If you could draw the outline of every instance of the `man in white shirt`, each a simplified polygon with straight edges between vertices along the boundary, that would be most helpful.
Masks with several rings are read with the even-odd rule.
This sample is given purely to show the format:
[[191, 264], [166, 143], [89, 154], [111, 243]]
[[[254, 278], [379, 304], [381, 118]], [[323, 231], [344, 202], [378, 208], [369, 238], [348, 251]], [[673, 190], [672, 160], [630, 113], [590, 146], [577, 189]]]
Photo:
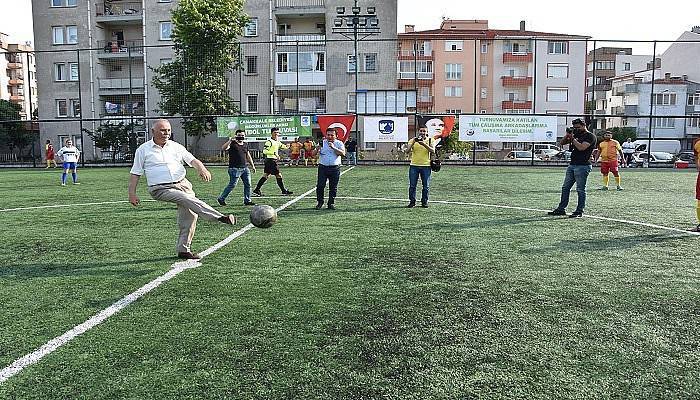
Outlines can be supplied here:
[[631, 138], [627, 138], [627, 139], [622, 145], [622, 150], [624, 158], [624, 162], [623, 165], [625, 165], [629, 167], [631, 164], [633, 155], [635, 151], [635, 144], [633, 143]]
[[178, 257], [182, 259], [200, 259], [199, 255], [191, 252], [191, 243], [195, 232], [198, 216], [208, 220], [234, 225], [236, 221], [233, 215], [225, 216], [207, 204], [196, 197], [191, 184], [186, 178], [186, 171], [183, 165], [184, 162], [196, 169], [200, 177], [206, 182], [212, 181], [211, 175], [202, 162], [198, 160], [180, 144], [169, 140], [171, 133], [171, 125], [167, 120], [161, 119], [156, 121], [152, 129], [153, 139], [143, 144], [136, 150], [129, 183], [129, 202], [136, 207], [140, 202], [136, 190], [140, 177], [145, 174], [149, 193], [154, 199], [177, 204], [179, 233], [177, 248]]
[[73, 171], [71, 172], [73, 184], [78, 185], [77, 178], [77, 165], [80, 156], [80, 152], [78, 148], [74, 146], [71, 139], [67, 139], [65, 146], [60, 149], [57, 153], [57, 156], [62, 158], [63, 160], [62, 186], [66, 186], [66, 180], [68, 171]]

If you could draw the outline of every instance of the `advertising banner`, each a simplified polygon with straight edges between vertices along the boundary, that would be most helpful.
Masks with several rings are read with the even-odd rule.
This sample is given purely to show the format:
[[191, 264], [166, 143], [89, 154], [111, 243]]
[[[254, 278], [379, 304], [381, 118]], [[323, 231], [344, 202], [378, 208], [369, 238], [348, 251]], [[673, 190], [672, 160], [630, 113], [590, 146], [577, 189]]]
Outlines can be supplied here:
[[482, 142], [557, 142], [557, 116], [551, 116], [503, 115], [479, 115], [460, 115], [459, 120], [459, 140], [473, 142], [477, 141]]
[[217, 133], [218, 137], [225, 138], [234, 135], [236, 130], [241, 129], [246, 131], [246, 136], [248, 140], [267, 140], [270, 136], [271, 129], [275, 127], [279, 128], [282, 140], [290, 140], [296, 137], [312, 137], [312, 120], [311, 116], [242, 116], [240, 117], [221, 117], [217, 119]]
[[439, 145], [440, 141], [450, 135], [455, 125], [456, 120], [455, 116], [424, 115], [418, 117], [418, 128], [425, 126], [427, 128], [429, 136], [433, 138], [436, 145]]
[[393, 143], [408, 142], [408, 117], [381, 116], [379, 117], [364, 117], [364, 142]]

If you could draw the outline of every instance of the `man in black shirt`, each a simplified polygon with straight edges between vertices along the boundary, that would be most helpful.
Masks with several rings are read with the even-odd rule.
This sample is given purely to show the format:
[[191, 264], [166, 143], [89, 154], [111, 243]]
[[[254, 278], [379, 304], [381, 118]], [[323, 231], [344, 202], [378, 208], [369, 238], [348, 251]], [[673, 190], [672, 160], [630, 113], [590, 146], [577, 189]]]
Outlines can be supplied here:
[[244, 186], [244, 205], [256, 205], [251, 200], [251, 183], [250, 170], [247, 165], [248, 163], [255, 174], [256, 169], [245, 140], [245, 132], [242, 130], [236, 130], [235, 139], [232, 137], [222, 146], [222, 150], [229, 152], [229, 165], [228, 172], [230, 179], [229, 183], [217, 200], [220, 205], [225, 206], [226, 204], [225, 200], [230, 193], [235, 187], [239, 178], [242, 179]]
[[566, 207], [568, 207], [570, 191], [576, 182], [578, 197], [578, 202], [576, 210], [568, 217], [573, 218], [578, 218], [582, 217], [584, 211], [586, 198], [586, 185], [587, 179], [592, 169], [590, 158], [596, 146], [596, 139], [595, 135], [588, 131], [584, 121], [576, 118], [573, 122], [573, 129], [567, 128], [567, 132], [560, 145], [570, 144], [571, 158], [570, 164], [566, 171], [566, 175], [564, 183], [562, 187], [561, 200], [559, 206], [554, 210], [548, 213], [550, 215], [566, 215]]
[[347, 160], [349, 166], [352, 162], [352, 164], [356, 166], [357, 164], [357, 143], [354, 138], [350, 137], [346, 143], [345, 144], [347, 156]]

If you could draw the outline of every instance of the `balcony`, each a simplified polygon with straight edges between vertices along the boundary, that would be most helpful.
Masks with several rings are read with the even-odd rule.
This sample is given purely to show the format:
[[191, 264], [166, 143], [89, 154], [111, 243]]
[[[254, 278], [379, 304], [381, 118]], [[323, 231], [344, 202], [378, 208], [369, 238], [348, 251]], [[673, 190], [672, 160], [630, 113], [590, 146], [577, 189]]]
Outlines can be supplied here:
[[108, 24], [141, 24], [143, 14], [142, 3], [140, 2], [134, 2], [118, 1], [113, 1], [98, 2], [95, 6], [96, 14], [96, 22]]
[[23, 102], [24, 100], [24, 95], [18, 94], [11, 94], [10, 97], [10, 101], [13, 102]]
[[626, 93], [626, 89], [623, 85], [623, 87], [613, 87], [612, 90], [612, 95], [615, 96], [624, 96]]
[[128, 58], [143, 58], [143, 40], [133, 40], [113, 41], [97, 40], [97, 48], [103, 49], [97, 53], [97, 57], [101, 59]]
[[326, 39], [326, 34], [291, 34], [289, 35], [276, 35], [276, 44], [279, 46], [287, 46], [306, 45], [325, 45]]
[[400, 61], [418, 61], [433, 60], [434, 54], [432, 50], [428, 51], [422, 50], [417, 51], [409, 50], [401, 50], [398, 57]]
[[23, 64], [18, 62], [11, 62], [9, 63], [8, 64], [8, 69], [21, 69], [23, 68]]
[[303, 8], [325, 8], [325, 0], [275, 0], [275, 8], [290, 8], [294, 9]]
[[143, 78], [98, 78], [98, 87], [100, 95], [120, 95], [139, 94], [143, 94], [145, 86]]
[[[607, 110], [603, 109], [597, 109], [595, 110], [594, 111], [594, 115], [605, 115], [607, 114]], [[613, 111], [614, 109], [618, 107], [613, 107]], [[614, 111], [613, 112], [614, 115]]]
[[401, 80], [416, 80], [414, 79], [423, 80], [433, 80], [434, 78], [433, 72], [406, 72], [398, 71], [398, 79]]
[[621, 106], [611, 107], [611, 114], [614, 115], [620, 115], [620, 116], [625, 114], [625, 107]]
[[503, 54], [503, 63], [531, 63], [533, 60], [533, 54], [530, 52], [519, 52], [515, 53], [511, 52], [507, 52]]
[[509, 109], [528, 110], [532, 109], [532, 101], [507, 100], [502, 102], [502, 109], [505, 110]]
[[15, 78], [10, 78], [9, 83], [10, 86], [18, 86], [23, 85], [25, 79], [17, 77]]
[[433, 105], [434, 101], [434, 100], [433, 96], [418, 96], [417, 99], [417, 104], [419, 107]]
[[[104, 108], [100, 113], [100, 118], [115, 117], [127, 117], [131, 116], [129, 110], [126, 110], [124, 106], [120, 104], [116, 104], [118, 108], [108, 111]], [[133, 116], [137, 117], [140, 116], [145, 116], [145, 107], [138, 107], [133, 109]]]
[[639, 85], [637, 84], [626, 84], [625, 87], [625, 93], [639, 93]]
[[505, 76], [501, 77], [502, 83], [503, 87], [527, 87], [532, 86], [533, 81], [532, 77]]
[[627, 105], [624, 107], [625, 115], [628, 116], [639, 116], [638, 105]]

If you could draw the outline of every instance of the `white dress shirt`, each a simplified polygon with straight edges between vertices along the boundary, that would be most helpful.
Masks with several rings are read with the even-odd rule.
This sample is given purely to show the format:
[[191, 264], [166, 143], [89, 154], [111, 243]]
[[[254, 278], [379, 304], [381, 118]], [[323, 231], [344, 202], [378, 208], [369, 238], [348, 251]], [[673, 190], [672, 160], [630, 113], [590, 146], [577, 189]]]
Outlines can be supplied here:
[[168, 140], [164, 146], [159, 146], [152, 139], [139, 147], [136, 151], [134, 157], [134, 163], [131, 170], [131, 174], [142, 176], [145, 173], [148, 186], [152, 186], [161, 184], [178, 182], [185, 178], [186, 172], [182, 162], [184, 162], [191, 166], [191, 163], [195, 158], [185, 147], [174, 141]]

